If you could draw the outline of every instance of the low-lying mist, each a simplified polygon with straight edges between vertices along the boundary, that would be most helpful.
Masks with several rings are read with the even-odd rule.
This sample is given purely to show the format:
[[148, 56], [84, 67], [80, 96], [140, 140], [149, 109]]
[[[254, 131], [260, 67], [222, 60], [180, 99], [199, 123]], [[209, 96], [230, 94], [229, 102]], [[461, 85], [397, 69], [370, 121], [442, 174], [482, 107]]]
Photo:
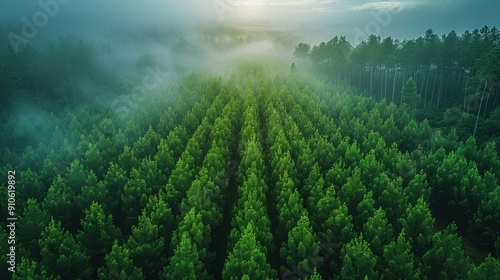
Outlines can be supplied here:
[[[19, 66], [19, 74], [26, 88], [14, 91], [16, 98], [2, 100], [6, 102], [11, 101], [8, 113], [4, 112], [3, 117], [19, 122], [16, 127], [25, 127], [24, 123], [31, 123], [33, 127], [17, 134], [28, 142], [45, 142], [46, 133], [39, 133], [41, 126], [52, 127], [50, 123], [54, 116], [65, 110], [75, 110], [81, 104], [91, 104], [98, 101], [119, 118], [126, 118], [132, 114], [141, 100], [151, 92], [163, 92], [170, 97], [167, 89], [172, 90], [180, 79], [191, 73], [201, 72], [228, 78], [241, 61], [259, 61], [274, 62], [287, 67], [294, 61], [292, 54], [294, 46], [299, 42], [300, 38], [289, 31], [285, 31], [281, 28], [267, 29], [251, 26], [214, 24], [210, 26], [177, 26], [177, 29], [167, 28], [162, 29], [155, 26], [131, 29], [113, 28], [93, 35], [76, 33], [33, 46], [28, 45], [14, 56], [12, 63]], [[12, 93], [2, 92], [8, 96]]]

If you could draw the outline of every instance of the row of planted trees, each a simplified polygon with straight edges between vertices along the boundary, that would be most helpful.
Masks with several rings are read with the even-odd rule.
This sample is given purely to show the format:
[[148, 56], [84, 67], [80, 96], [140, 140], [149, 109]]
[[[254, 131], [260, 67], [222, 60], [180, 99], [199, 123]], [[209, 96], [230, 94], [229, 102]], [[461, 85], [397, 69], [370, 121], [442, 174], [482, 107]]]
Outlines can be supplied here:
[[[465, 143], [454, 141], [453, 134], [445, 136], [433, 131], [427, 122], [418, 123], [404, 110], [308, 78], [279, 75], [272, 79], [258, 66], [248, 65], [225, 80], [191, 75], [178, 85], [179, 98], [169, 101], [161, 94], [147, 96], [127, 122], [103, 110], [101, 115], [92, 114], [93, 106], [66, 112], [54, 121], [60, 129], [47, 134], [47, 143], [15, 150], [7, 149], [2, 170], [16, 169], [19, 174], [17, 189], [19, 214], [18, 249], [19, 262], [13, 279], [26, 279], [37, 276], [49, 279], [125, 279], [274, 279], [278, 278], [337, 279], [465, 278], [482, 279], [499, 273], [499, 260], [485, 253], [499, 254], [500, 248], [500, 226], [497, 220], [499, 161], [494, 142], [480, 149], [472, 139]], [[472, 261], [462, 247], [462, 237], [475, 236], [482, 255]], [[436, 231], [435, 222], [443, 212], [451, 212], [455, 222], [442, 231]], [[49, 142], [64, 143], [60, 150], [46, 148]], [[4, 126], [17, 125], [13, 119]], [[96, 121], [78, 116], [94, 116]]]
[[[488, 117], [498, 103], [500, 56], [500, 33], [496, 27], [491, 28], [484, 26], [483, 28], [465, 32], [460, 36], [453, 31], [440, 37], [430, 29], [416, 39], [400, 41], [389, 37], [383, 39], [373, 34], [366, 40], [354, 47], [345, 37], [338, 37], [311, 47], [308, 43], [301, 43], [296, 46], [294, 54], [300, 62], [310, 60], [314, 66], [327, 80], [338, 84], [342, 83], [359, 89], [366, 95], [380, 100], [385, 99], [396, 104], [402, 104], [401, 90], [410, 76], [415, 80], [418, 90], [421, 94], [417, 104], [419, 109], [449, 108], [455, 106], [466, 112], [475, 113], [479, 108], [470, 105], [480, 98], [485, 100], [482, 110], [484, 116]], [[484, 93], [491, 94], [491, 98], [484, 99]]]

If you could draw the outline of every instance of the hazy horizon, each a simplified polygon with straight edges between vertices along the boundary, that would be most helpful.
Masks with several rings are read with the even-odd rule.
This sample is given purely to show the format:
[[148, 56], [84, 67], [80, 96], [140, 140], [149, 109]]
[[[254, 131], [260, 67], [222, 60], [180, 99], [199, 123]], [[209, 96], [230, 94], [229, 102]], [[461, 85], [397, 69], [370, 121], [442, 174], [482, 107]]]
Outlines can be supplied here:
[[3, 37], [0, 46], [13, 43], [12, 37], [17, 35], [23, 37], [23, 27], [32, 24], [36, 30], [35, 35], [30, 34], [29, 43], [33, 45], [42, 45], [57, 38], [72, 35], [85, 40], [90, 40], [103, 37], [113, 31], [125, 30], [140, 33], [146, 30], [169, 30], [178, 37], [188, 36], [194, 30], [211, 25], [246, 25], [248, 21], [259, 22], [269, 29], [287, 29], [291, 32], [296, 32], [309, 42], [320, 42], [337, 35], [346, 37], [354, 46], [372, 34], [401, 40], [416, 38], [423, 35], [426, 29], [431, 29], [440, 36], [453, 30], [460, 35], [466, 30], [479, 29], [485, 25], [492, 26], [499, 25], [500, 21], [496, 12], [500, 9], [500, 3], [492, 0], [468, 1], [463, 0], [455, 1], [444, 0], [434, 1], [352, 1], [341, 0], [310, 1], [282, 1], [202, 0], [172, 1], [147, 0], [140, 3], [125, 3], [115, 0], [96, 3], [92, 0], [84, 3], [70, 0], [42, 0], [25, 3], [0, 3], [0, 33]]

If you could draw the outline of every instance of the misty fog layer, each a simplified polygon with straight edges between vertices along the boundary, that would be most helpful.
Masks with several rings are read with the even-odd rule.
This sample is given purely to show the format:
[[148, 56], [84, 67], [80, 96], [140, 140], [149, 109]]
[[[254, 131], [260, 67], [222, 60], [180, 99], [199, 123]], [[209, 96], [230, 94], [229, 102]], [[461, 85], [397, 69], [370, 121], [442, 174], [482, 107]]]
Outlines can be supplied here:
[[[101, 1], [93, 0], [84, 2], [71, 0], [39, 0], [20, 3], [2, 2], [0, 6], [0, 24], [19, 35], [26, 21], [42, 23], [37, 36], [31, 43], [35, 45], [39, 42], [47, 42], [69, 34], [75, 34], [84, 39], [95, 39], [116, 28], [128, 30], [147, 28], [155, 28], [163, 30], [165, 27], [182, 32], [184, 28], [203, 24], [226, 23], [256, 20], [267, 22], [273, 26], [293, 27], [295, 25], [306, 25], [321, 29], [330, 37], [333, 33], [348, 36], [350, 41], [361, 32], [366, 34], [365, 38], [372, 33], [385, 37], [389, 36], [402, 39], [414, 38], [427, 28], [434, 28], [437, 33], [447, 32], [452, 29], [459, 33], [474, 26], [493, 25], [498, 24], [498, 2], [493, 0], [468, 1], [464, 0], [452, 1], [445, 0], [433, 1], [423, 1], [417, 0], [393, 2], [373, 1], [288, 1], [202, 0], [172, 1], [149, 0], [133, 3], [126, 3], [116, 0]], [[393, 13], [387, 14], [386, 8]], [[42, 13], [47, 15], [46, 21]]]

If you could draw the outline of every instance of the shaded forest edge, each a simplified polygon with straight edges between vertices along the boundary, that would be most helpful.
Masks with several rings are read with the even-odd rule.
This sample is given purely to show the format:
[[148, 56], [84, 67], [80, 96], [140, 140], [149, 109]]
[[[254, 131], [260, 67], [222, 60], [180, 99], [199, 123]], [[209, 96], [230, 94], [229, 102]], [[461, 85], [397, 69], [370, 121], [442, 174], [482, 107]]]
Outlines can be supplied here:
[[[382, 38], [373, 34], [356, 46], [352, 46], [345, 36], [336, 36], [330, 40], [313, 46], [307, 43], [300, 43], [295, 47], [294, 54], [298, 65], [311, 66], [327, 81], [352, 87], [359, 89], [362, 95], [380, 100], [385, 99], [388, 103], [392, 102], [399, 106], [405, 103], [412, 108], [417, 119], [421, 121], [427, 119], [432, 126], [447, 129], [455, 128], [460, 139], [465, 139], [472, 135], [481, 143], [494, 139], [495, 134], [500, 128], [492, 123], [500, 119], [500, 113], [498, 109], [500, 89], [500, 31], [495, 27], [484, 26], [471, 32], [467, 31], [460, 35], [453, 31], [440, 36], [431, 29], [427, 30], [424, 35], [414, 39], [401, 41], [390, 37]], [[415, 81], [418, 97], [410, 102], [403, 102], [402, 89], [410, 77]], [[476, 120], [480, 122], [476, 131]]]

